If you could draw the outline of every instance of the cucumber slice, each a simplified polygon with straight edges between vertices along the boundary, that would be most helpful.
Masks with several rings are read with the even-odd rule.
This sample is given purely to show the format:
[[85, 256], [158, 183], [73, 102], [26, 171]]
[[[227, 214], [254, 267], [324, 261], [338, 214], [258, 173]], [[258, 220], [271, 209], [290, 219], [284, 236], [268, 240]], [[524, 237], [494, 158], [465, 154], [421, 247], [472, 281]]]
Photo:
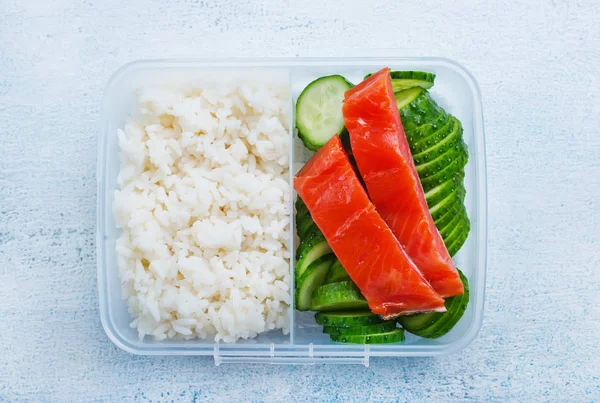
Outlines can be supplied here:
[[[391, 71], [390, 74], [394, 93], [415, 87], [420, 87], [426, 89], [431, 88], [434, 84], [435, 74], [426, 72], [416, 71]], [[373, 74], [367, 74], [364, 78], [367, 78]]]
[[470, 221], [467, 216], [465, 223], [464, 221], [463, 227], [460, 233], [454, 241], [448, 241], [451, 243], [447, 247], [449, 253], [452, 257], [460, 250], [468, 238], [470, 230]]
[[456, 201], [459, 200], [461, 204], [463, 199], [466, 192], [463, 186], [459, 186], [456, 190], [449, 195], [443, 200], [434, 206], [429, 208], [431, 214], [434, 221], [435, 222], [447, 213], [454, 206]]
[[295, 268], [296, 278], [300, 278], [309, 265], [321, 257], [332, 253], [332, 251], [324, 237], [321, 235], [314, 238], [306, 242], [301, 243], [298, 250], [300, 251]]
[[334, 135], [340, 134], [344, 128], [344, 121], [342, 113], [342, 102], [346, 91], [353, 85], [340, 75], [333, 75], [320, 78], [312, 82], [303, 90], [298, 99], [296, 105], [296, 125], [299, 137], [307, 148], [316, 151], [323, 145]]
[[434, 175], [448, 166], [448, 164], [457, 159], [462, 154], [464, 158], [468, 158], [468, 150], [461, 138], [460, 141], [456, 143], [454, 147], [444, 153], [433, 160], [421, 165], [417, 165], [416, 168], [420, 178], [426, 178]]
[[461, 185], [464, 177], [464, 172], [460, 172], [449, 180], [437, 186], [425, 193], [425, 198], [428, 205], [430, 207], [434, 206], [445, 198]]
[[340, 261], [336, 259], [329, 271], [329, 272], [325, 280], [325, 284], [328, 284], [343, 281], [351, 280], [350, 277], [343, 267]]
[[454, 123], [451, 131], [439, 142], [433, 146], [419, 153], [413, 154], [413, 159], [416, 165], [421, 165], [434, 160], [456, 146], [460, 143], [464, 144], [463, 141], [463, 128], [459, 121], [455, 118], [452, 118]]
[[308, 209], [302, 209], [298, 210], [297, 208], [295, 218], [297, 223], [302, 220], [306, 218], [311, 218], [311, 215]]
[[469, 298], [469, 286], [468, 281], [462, 272], [459, 269], [459, 274], [464, 286], [465, 292], [461, 295], [446, 299], [445, 304], [447, 311], [434, 318], [435, 320], [427, 326], [423, 327], [423, 324], [429, 323], [430, 318], [419, 318], [419, 316], [428, 314], [420, 314], [398, 318], [399, 323], [409, 332], [425, 338], [438, 338], [448, 333], [458, 322], [463, 316], [468, 304]]
[[395, 93], [396, 105], [399, 110], [414, 101], [424, 90], [418, 87], [415, 87], [401, 92]]
[[323, 332], [331, 335], [366, 335], [382, 333], [388, 332], [393, 330], [397, 328], [395, 321], [386, 321], [381, 323], [367, 326], [355, 327], [347, 327], [343, 328], [328, 326], [323, 327]]
[[447, 247], [451, 245], [460, 235], [464, 229], [468, 220], [466, 209], [462, 203], [460, 207], [456, 213], [455, 218], [443, 229], [439, 231], [441, 235], [443, 230], [445, 232], [442, 236]]
[[421, 183], [425, 192], [427, 192], [436, 186], [448, 180], [458, 173], [461, 172], [467, 163], [468, 159], [468, 155], [466, 148], [462, 151], [455, 154], [455, 159], [448, 163], [444, 168], [440, 170], [436, 173], [430, 176], [426, 177], [420, 177]]
[[316, 223], [309, 217], [305, 217], [298, 225], [297, 229], [297, 233], [298, 235], [301, 240], [306, 238], [309, 234], [313, 233], [320, 232], [320, 231], [316, 225]]
[[310, 306], [311, 310], [320, 311], [328, 311], [358, 309], [367, 309], [368, 305], [357, 286], [351, 281], [340, 282], [322, 285], [315, 292]]
[[[417, 142], [430, 136], [438, 131], [442, 130], [446, 133], [452, 130], [454, 122], [452, 116], [446, 113], [442, 110], [444, 112], [433, 121], [422, 125], [410, 130], [405, 131], [406, 136], [410, 146], [414, 145]], [[411, 147], [411, 152], [413, 152]]]
[[306, 253], [307, 249], [313, 247], [315, 242], [321, 241], [325, 239], [323, 234], [319, 231], [313, 231], [307, 233], [300, 241], [300, 243], [296, 251], [296, 260], [299, 260], [301, 256], [302, 256]]
[[295, 298], [296, 308], [301, 311], [305, 311], [309, 309], [313, 293], [317, 288], [321, 286], [335, 258], [333, 254], [328, 254], [317, 259], [308, 266], [300, 277], [296, 279], [296, 289]]
[[378, 316], [370, 311], [359, 311], [355, 312], [349, 311], [346, 312], [342, 311], [337, 312], [318, 312], [315, 316], [316, 322], [321, 325], [325, 326], [341, 328], [366, 326], [383, 323], [385, 321]]
[[380, 344], [393, 343], [400, 342], [405, 340], [404, 329], [397, 328], [388, 332], [375, 334], [365, 335], [330, 335], [331, 340], [336, 342], [358, 344]]
[[446, 226], [439, 230], [441, 237], [445, 240], [449, 238], [452, 233], [460, 228], [463, 220], [463, 215], [462, 215], [460, 210], [459, 209], [459, 213], [455, 215], [455, 216]]
[[460, 213], [463, 207], [463, 202], [457, 198], [452, 203], [452, 207], [443, 215], [436, 220], [434, 222], [439, 231], [440, 229], [445, 227], [456, 215]]
[[449, 115], [452, 122], [452, 126], [448, 130], [442, 131], [443, 130], [434, 131], [429, 135], [419, 139], [412, 144], [411, 151], [415, 156], [426, 151], [434, 147], [443, 140], [449, 135], [451, 134], [457, 124], [460, 125], [461, 135], [462, 133], [462, 126], [460, 123], [460, 121], [453, 116]]
[[[446, 312], [429, 312], [427, 313], [417, 314], [406, 316], [401, 316], [397, 318], [398, 323], [400, 323], [406, 331], [411, 332], [419, 331], [427, 328], [431, 326], [437, 322]], [[449, 307], [449, 303], [450, 297], [445, 302], [446, 309], [450, 308]]]
[[434, 122], [441, 115], [445, 114], [445, 111], [432, 99], [427, 91], [423, 90], [415, 100], [400, 109], [400, 113], [403, 126], [405, 130], [411, 130], [428, 123]]
[[304, 213], [308, 213], [308, 208], [301, 198], [298, 196], [297, 196], [295, 204], [296, 211], [297, 215], [300, 214]]

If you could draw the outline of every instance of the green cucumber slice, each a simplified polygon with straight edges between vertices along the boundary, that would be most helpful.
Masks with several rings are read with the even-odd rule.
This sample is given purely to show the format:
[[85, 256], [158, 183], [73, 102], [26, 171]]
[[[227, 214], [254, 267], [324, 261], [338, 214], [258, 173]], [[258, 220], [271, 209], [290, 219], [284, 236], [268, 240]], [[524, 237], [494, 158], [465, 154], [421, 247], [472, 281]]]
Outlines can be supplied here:
[[336, 259], [329, 271], [329, 272], [325, 280], [325, 284], [328, 284], [343, 281], [350, 280], [350, 277], [338, 259]]
[[388, 332], [393, 330], [397, 328], [395, 321], [386, 321], [381, 323], [367, 326], [355, 327], [338, 327], [326, 326], [323, 328], [323, 332], [332, 335], [368, 335]]
[[445, 240], [449, 238], [452, 233], [454, 233], [455, 230], [459, 229], [462, 223], [463, 217], [459, 209], [459, 213], [455, 215], [455, 216], [446, 226], [439, 230], [441, 237]]
[[431, 214], [434, 221], [435, 222], [443, 216], [453, 207], [456, 200], [459, 200], [461, 204], [463, 199], [466, 192], [463, 186], [460, 186], [444, 199], [434, 206], [429, 208]]
[[298, 99], [296, 105], [296, 125], [299, 137], [307, 148], [316, 151], [323, 145], [334, 135], [338, 135], [344, 130], [344, 121], [342, 113], [342, 104], [345, 92], [353, 86], [343, 77], [339, 75], [332, 75], [330, 76], [322, 77], [312, 82], [303, 90]]
[[425, 198], [428, 205], [430, 207], [434, 206], [438, 203], [443, 200], [456, 189], [461, 185], [464, 177], [464, 173], [460, 172], [449, 180], [437, 186], [425, 193]]
[[424, 192], [427, 192], [436, 186], [448, 180], [458, 173], [461, 172], [467, 163], [468, 159], [468, 154], [465, 147], [464, 151], [456, 153], [455, 158], [450, 162], [442, 169], [436, 173], [430, 176], [426, 177], [422, 177], [419, 175]]
[[414, 155], [418, 155], [434, 147], [452, 133], [457, 123], [460, 127], [461, 133], [462, 136], [462, 126], [459, 120], [452, 115], [448, 115], [451, 121], [451, 126], [444, 130], [433, 131], [428, 135], [424, 137], [419, 138], [414, 141], [411, 146], [411, 151]]
[[[392, 85], [394, 93], [415, 87], [420, 87], [426, 89], [431, 88], [434, 84], [435, 74], [421, 71], [391, 71], [390, 74]], [[365, 79], [373, 74], [366, 74]]]
[[[451, 131], [453, 127], [454, 121], [452, 116], [447, 114], [443, 111], [444, 113], [442, 114], [432, 122], [427, 123], [410, 130], [405, 131], [406, 136], [410, 146], [412, 147], [415, 144], [419, 141], [426, 138], [439, 131], [447, 133]], [[411, 148], [411, 152], [415, 152]]]
[[306, 217], [298, 224], [297, 233], [298, 235], [301, 240], [305, 239], [310, 233], [319, 232], [321, 232], [320, 231], [316, 225], [316, 223], [310, 217]]
[[301, 198], [298, 196], [297, 196], [295, 204], [296, 211], [297, 215], [300, 214], [304, 213], [308, 213], [308, 208]]
[[436, 220], [434, 222], [439, 231], [440, 229], [445, 227], [463, 208], [463, 202], [457, 197], [452, 203], [452, 207], [444, 214]]
[[333, 311], [337, 310], [364, 309], [368, 308], [368, 305], [357, 286], [351, 281], [340, 282], [323, 285], [316, 290], [310, 305], [311, 310], [320, 311]]
[[450, 242], [447, 248], [450, 255], [453, 256], [460, 250], [468, 238], [470, 230], [470, 225], [471, 227], [470, 221], [467, 216], [465, 223], [463, 223], [463, 227], [459, 234], [454, 241], [448, 241]]
[[331, 253], [332, 251], [324, 237], [322, 235], [311, 239], [306, 242], [302, 242], [298, 250], [300, 251], [295, 268], [296, 278], [300, 278], [308, 266], [321, 257]]
[[380, 344], [393, 343], [400, 342], [405, 340], [404, 329], [397, 328], [388, 332], [375, 334], [365, 335], [330, 335], [331, 340], [336, 342], [358, 344]]
[[416, 165], [426, 164], [427, 162], [435, 160], [438, 157], [455, 147], [460, 143], [463, 143], [463, 128], [459, 121], [455, 118], [452, 119], [454, 123], [451, 132], [439, 142], [433, 146], [419, 153], [412, 155]]
[[383, 323], [385, 321], [378, 316], [370, 311], [338, 311], [336, 312], [318, 312], [315, 316], [316, 322], [321, 325], [325, 326], [341, 328], [366, 326]]
[[464, 286], [464, 294], [446, 299], [445, 304], [447, 312], [439, 314], [441, 316], [436, 316], [435, 321], [428, 326], [419, 328], [419, 326], [412, 327], [413, 321], [417, 324], [424, 319], [414, 318], [423, 314], [420, 314], [398, 318], [399, 323], [409, 332], [425, 338], [438, 338], [446, 334], [457, 324], [464, 314], [468, 305], [469, 297], [469, 287], [468, 280], [459, 269], [459, 274]]
[[296, 288], [295, 298], [296, 308], [301, 311], [305, 311], [309, 309], [313, 293], [316, 289], [322, 285], [327, 273], [335, 258], [332, 254], [328, 254], [317, 259], [309, 265], [295, 282]]
[[398, 109], [400, 110], [415, 100], [424, 90], [418, 86], [407, 90], [395, 93], [396, 104]]
[[421, 165], [415, 165], [420, 178], [426, 178], [434, 175], [448, 166], [448, 164], [457, 159], [462, 154], [463, 158], [468, 158], [468, 152], [467, 147], [461, 138], [460, 141], [456, 142], [455, 146], [433, 160]]
[[445, 111], [432, 99], [427, 91], [423, 90], [412, 102], [400, 109], [401, 120], [405, 131], [414, 129], [428, 123], [436, 121], [441, 115], [445, 114]]
[[[455, 218], [442, 230], [440, 230], [440, 234], [441, 234], [447, 247], [451, 245], [457, 238], [459, 238], [465, 227], [468, 220], [466, 209], [462, 203], [459, 209], [456, 214]], [[442, 231], [444, 232], [442, 235]]]

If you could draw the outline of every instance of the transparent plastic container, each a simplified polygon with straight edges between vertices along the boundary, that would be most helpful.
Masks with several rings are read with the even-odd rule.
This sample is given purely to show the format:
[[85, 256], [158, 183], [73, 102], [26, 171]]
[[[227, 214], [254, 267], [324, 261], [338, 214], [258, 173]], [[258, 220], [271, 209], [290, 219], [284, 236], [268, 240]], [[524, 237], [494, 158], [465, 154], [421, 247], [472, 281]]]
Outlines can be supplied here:
[[[215, 364], [247, 362], [298, 364], [331, 363], [356, 363], [368, 366], [370, 357], [433, 356], [456, 353], [472, 342], [479, 330], [483, 321], [487, 245], [487, 200], [484, 131], [480, 91], [474, 78], [466, 69], [451, 60], [439, 58], [382, 58], [290, 59], [163, 60], [136, 61], [125, 65], [112, 76], [105, 89], [102, 111], [102, 127], [98, 142], [97, 179], [98, 192], [97, 209], [97, 258], [101, 322], [108, 336], [117, 346], [133, 354], [152, 355], [213, 355]], [[112, 199], [119, 167], [117, 129], [123, 127], [126, 118], [133, 113], [135, 89], [144, 86], [155, 86], [192, 83], [200, 77], [224, 70], [283, 75], [288, 82], [291, 90], [290, 107], [305, 86], [313, 80], [324, 75], [341, 74], [352, 82], [359, 83], [365, 74], [386, 66], [394, 70], [420, 70], [434, 72], [437, 76], [432, 95], [446, 110], [459, 118], [464, 126], [464, 138], [470, 155], [466, 170], [465, 182], [467, 193], [465, 202], [472, 226], [468, 239], [454, 260], [469, 279], [470, 287], [470, 300], [466, 313], [454, 329], [443, 337], [433, 340], [420, 338], [407, 333], [406, 342], [394, 344], [368, 345], [339, 344], [332, 342], [315, 321], [313, 312], [300, 312], [290, 308], [290, 333], [286, 336], [280, 331], [270, 331], [251, 340], [242, 340], [235, 343], [216, 343], [212, 340], [166, 341], [138, 340], [137, 331], [128, 326], [132, 319], [128, 313], [126, 301], [122, 300], [115, 253], [115, 242], [119, 234], [112, 213]], [[289, 135], [293, 137], [291, 177], [311, 155], [294, 134], [291, 120]], [[295, 250], [298, 238], [292, 238], [290, 250]], [[290, 267], [293, 282], [293, 261]]]

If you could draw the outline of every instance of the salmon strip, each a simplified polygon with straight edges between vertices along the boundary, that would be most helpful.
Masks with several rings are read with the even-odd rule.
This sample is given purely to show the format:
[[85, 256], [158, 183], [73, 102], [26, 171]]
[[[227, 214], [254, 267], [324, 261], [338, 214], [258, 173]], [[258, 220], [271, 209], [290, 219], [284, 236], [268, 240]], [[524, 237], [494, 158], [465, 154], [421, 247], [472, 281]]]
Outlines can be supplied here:
[[444, 298], [462, 294], [464, 290], [462, 281], [430, 214], [404, 131], [396, 104], [388, 68], [384, 68], [346, 92], [343, 107], [343, 114], [349, 134], [353, 155], [370, 197], [378, 212], [390, 228], [404, 249], [435, 290]]
[[308, 208], [315, 222], [324, 235], [333, 251], [368, 302], [370, 309], [375, 313], [387, 318], [421, 312], [434, 311], [445, 312], [444, 301], [433, 289], [416, 267], [370, 201], [350, 163], [338, 136], [333, 136], [331, 140], [317, 152], [294, 178], [294, 187]]

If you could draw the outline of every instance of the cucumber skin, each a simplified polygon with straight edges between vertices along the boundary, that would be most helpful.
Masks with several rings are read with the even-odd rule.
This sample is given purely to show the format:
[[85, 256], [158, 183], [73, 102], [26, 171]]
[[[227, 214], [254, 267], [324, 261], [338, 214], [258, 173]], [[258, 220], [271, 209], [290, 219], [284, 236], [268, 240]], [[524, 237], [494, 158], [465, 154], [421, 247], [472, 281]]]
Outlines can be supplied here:
[[312, 233], [315, 233], [320, 232], [319, 228], [317, 227], [315, 222], [312, 219], [308, 218], [304, 221], [298, 226], [297, 231], [298, 235], [301, 240], [306, 238], [306, 237]]
[[453, 243], [448, 246], [448, 250], [451, 256], [453, 256], [457, 254], [460, 250], [468, 238], [468, 236], [470, 232], [470, 221], [467, 216], [466, 218], [467, 220], [464, 228], [460, 235]]
[[433, 146], [419, 153], [413, 154], [413, 159], [416, 165], [421, 165], [434, 160], [438, 157], [444, 154], [451, 149], [461, 143], [464, 144], [463, 139], [463, 129], [461, 124], [456, 120], [450, 132], [439, 142]]
[[[464, 286], [464, 293], [460, 295], [446, 299], [445, 304], [447, 311], [444, 313], [422, 314], [400, 317], [396, 320], [403, 326], [406, 331], [425, 338], [438, 338], [448, 333], [458, 322], [463, 316], [468, 304], [469, 298], [469, 285], [468, 281], [462, 272], [457, 269]], [[415, 324], [419, 326], [411, 326]], [[428, 315], [431, 317], [424, 317]]]
[[395, 321], [387, 321], [381, 323], [367, 326], [353, 327], [340, 327], [324, 326], [323, 333], [340, 335], [368, 335], [388, 332], [393, 330], [397, 328]]
[[419, 97], [424, 90], [418, 87], [414, 87], [407, 90], [395, 93], [395, 99], [397, 108], [400, 110], [412, 102]]
[[328, 284], [343, 281], [351, 280], [350, 277], [343, 267], [340, 261], [336, 259], [329, 271], [328, 275], [325, 280], [325, 284]]
[[389, 332], [376, 334], [366, 335], [330, 335], [331, 340], [337, 342], [343, 343], [358, 344], [380, 344], [393, 343], [400, 342], [405, 340], [404, 329], [399, 328]]
[[368, 307], [367, 302], [356, 285], [351, 281], [336, 282], [338, 283], [324, 284], [315, 291], [311, 304], [311, 310], [317, 311], [322, 310], [326, 311], [331, 310], [346, 310], [349, 308], [340, 308], [339, 305], [343, 305], [347, 303], [353, 306], [366, 308]]
[[421, 185], [426, 193], [428, 191], [451, 178], [458, 173], [461, 172], [467, 163], [468, 159], [468, 153], [460, 152], [453, 161], [449, 163], [446, 167], [442, 169], [433, 175], [427, 177], [423, 177], [419, 176], [421, 181]]
[[296, 251], [296, 260], [299, 261], [302, 259], [307, 252], [307, 249], [316, 246], [313, 244], [325, 240], [323, 235], [320, 231], [316, 231], [308, 234], [302, 238], [298, 247]]
[[461, 158], [468, 159], [468, 150], [466, 145], [461, 139], [450, 149], [446, 153], [427, 163], [416, 166], [416, 169], [420, 179], [425, 179], [435, 175], [447, 167], [451, 162]]
[[459, 298], [461, 299], [456, 301], [456, 308], [453, 308], [453, 311], [448, 311], [444, 314], [446, 318], [440, 320], [441, 324], [436, 324], [422, 331], [416, 331], [412, 333], [425, 338], [433, 339], [438, 338], [446, 334], [453, 329], [453, 328], [460, 320], [466, 311], [470, 296], [469, 284], [467, 279], [459, 269], [459, 274], [464, 286], [464, 293], [458, 296], [451, 298]]
[[404, 131], [411, 148], [411, 153], [416, 154], [412, 147], [418, 142], [428, 137], [437, 132], [442, 130], [446, 133], [449, 133], [452, 129], [455, 122], [454, 121], [453, 116], [448, 114], [444, 112], [444, 113], [434, 120], [410, 130]]
[[[464, 173], [460, 172], [449, 180], [443, 183], [438, 190], [434, 193], [426, 194], [425, 197], [427, 203], [429, 207], [432, 207], [443, 200], [455, 191], [463, 183]], [[433, 190], [438, 187], [431, 189]]]
[[412, 102], [400, 109], [401, 120], [405, 131], [409, 131], [422, 125], [436, 120], [439, 116], [444, 114], [445, 112], [430, 96], [427, 90], [423, 90]]
[[[309, 309], [314, 290], [321, 286], [335, 258], [333, 254], [329, 254], [321, 257], [312, 262], [304, 271], [302, 275], [295, 282], [295, 292], [296, 310], [305, 311]], [[310, 292], [306, 299], [302, 298], [303, 292]], [[310, 284], [306, 282], [311, 281]]]
[[[390, 79], [418, 79], [420, 80], [434, 82], [436, 75], [433, 73], [416, 70], [391, 70], [390, 73]], [[376, 73], [369, 73], [364, 76], [364, 80], [365, 79], [371, 76]]]
[[467, 227], [469, 226], [469, 220], [466, 212], [466, 208], [462, 205], [456, 215], [457, 221], [456, 219], [453, 225], [453, 229], [449, 223], [447, 227], [450, 231], [441, 236], [442, 237], [447, 248], [449, 248], [463, 233], [466, 229], [468, 231]]
[[418, 71], [390, 71], [390, 76], [392, 80], [397, 79], [411, 79], [425, 81], [429, 82], [434, 83], [436, 76], [436, 74], [428, 72]]
[[434, 222], [436, 221], [444, 215], [453, 207], [456, 200], [460, 200], [461, 204], [464, 199], [466, 191], [462, 185], [461, 185], [452, 193], [439, 203], [432, 207], [430, 207], [430, 211]]
[[457, 229], [459, 225], [462, 221], [462, 215], [459, 213], [443, 228], [439, 230], [442, 239], [447, 239], [453, 232], [453, 231]]
[[443, 228], [453, 219], [455, 215], [459, 214], [459, 213], [464, 206], [461, 200], [457, 198], [452, 203], [452, 207], [444, 214], [436, 220], [434, 222], [438, 231]]
[[413, 155], [419, 155], [435, 147], [447, 137], [453, 133], [454, 127], [458, 125], [461, 132], [461, 141], [463, 130], [462, 125], [458, 119], [453, 116], [449, 115], [451, 117], [452, 125], [451, 127], [444, 131], [443, 130], [433, 131], [430, 135], [416, 140], [409, 146]]
[[361, 312], [346, 312], [342, 311], [326, 312], [319, 312], [315, 314], [315, 319], [318, 324], [325, 326], [335, 327], [339, 328], [344, 327], [360, 327], [383, 323], [385, 321], [370, 311], [366, 310]]
[[[297, 277], [301, 276], [306, 268], [315, 260], [316, 260], [322, 256], [332, 253], [331, 249], [328, 245], [325, 239], [322, 235], [312, 239], [306, 243], [304, 248], [302, 242], [298, 250], [303, 247], [303, 248], [298, 257], [295, 267], [295, 272]], [[322, 247], [323, 249], [322, 254], [315, 256], [313, 261], [307, 263], [306, 259], [308, 259], [307, 255], [316, 247]]]

